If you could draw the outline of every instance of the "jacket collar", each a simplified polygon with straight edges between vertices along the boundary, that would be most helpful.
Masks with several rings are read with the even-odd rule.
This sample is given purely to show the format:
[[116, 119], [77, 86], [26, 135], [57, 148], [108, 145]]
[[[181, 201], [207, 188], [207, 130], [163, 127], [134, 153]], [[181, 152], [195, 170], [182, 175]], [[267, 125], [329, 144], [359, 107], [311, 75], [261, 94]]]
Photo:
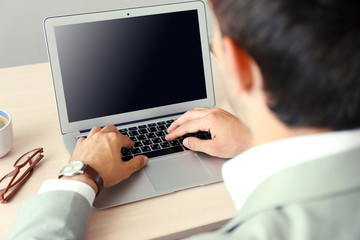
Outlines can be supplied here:
[[360, 147], [360, 128], [354, 130], [340, 131], [307, 135], [280, 140], [255, 147], [241, 154], [235, 158], [226, 162], [223, 167], [223, 176], [226, 187], [227, 187], [237, 209], [238, 210], [242, 209], [245, 202], [258, 186], [267, 179], [274, 174], [301, 164], [328, 156], [334, 155], [356, 148]]
[[260, 212], [301, 202], [309, 201], [324, 198], [335, 195], [360, 189], [360, 180], [359, 176], [360, 162], [360, 147], [343, 152], [304, 163], [279, 172], [273, 175], [259, 185], [256, 189], [249, 197], [241, 210], [238, 214], [234, 221], [230, 221], [224, 229], [225, 231], [232, 228], [248, 218]]

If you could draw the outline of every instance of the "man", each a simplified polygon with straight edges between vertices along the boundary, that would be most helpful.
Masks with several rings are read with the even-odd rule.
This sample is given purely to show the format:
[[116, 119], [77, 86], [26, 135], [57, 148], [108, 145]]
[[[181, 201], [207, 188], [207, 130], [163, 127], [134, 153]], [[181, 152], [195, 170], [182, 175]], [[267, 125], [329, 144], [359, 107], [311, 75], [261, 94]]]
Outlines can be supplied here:
[[[359, 176], [360, 162], [360, 125], [360, 35], [359, 4], [354, 1], [338, 0], [316, 1], [254, 0], [212, 0], [211, 4], [217, 19], [212, 47], [228, 75], [227, 83], [230, 97], [238, 118], [222, 110], [198, 108], [183, 115], [169, 127], [167, 139], [171, 140], [186, 133], [200, 130], [212, 132], [212, 140], [203, 141], [193, 138], [186, 138], [183, 143], [191, 149], [222, 157], [236, 157], [226, 162], [223, 169], [224, 179], [238, 211], [237, 216], [225, 226], [216, 232], [195, 236], [194, 239], [359, 239], [360, 207], [360, 180]], [[93, 188], [92, 197], [84, 198], [82, 194], [72, 192], [46, 191], [23, 203], [10, 235], [10, 239], [24, 239], [32, 235], [44, 235], [50, 238], [83, 238], [90, 211], [90, 204], [99, 188], [94, 182], [82, 174], [69, 179], [85, 182]], [[105, 187], [115, 184], [147, 164], [148, 158], [141, 156], [126, 163], [120, 162], [120, 146], [131, 147], [132, 143], [128, 138], [120, 135], [112, 125], [102, 129], [95, 126], [86, 140], [80, 139], [71, 160], [84, 160], [102, 176]], [[56, 199], [66, 209], [77, 206], [76, 212], [66, 213], [54, 211], [51, 199]], [[42, 220], [57, 221], [56, 227], [31, 224]], [[238, 154], [252, 144], [252, 148], [240, 154]], [[246, 125], [251, 134], [251, 138], [242, 123]], [[36, 214], [31, 210], [36, 205]]]

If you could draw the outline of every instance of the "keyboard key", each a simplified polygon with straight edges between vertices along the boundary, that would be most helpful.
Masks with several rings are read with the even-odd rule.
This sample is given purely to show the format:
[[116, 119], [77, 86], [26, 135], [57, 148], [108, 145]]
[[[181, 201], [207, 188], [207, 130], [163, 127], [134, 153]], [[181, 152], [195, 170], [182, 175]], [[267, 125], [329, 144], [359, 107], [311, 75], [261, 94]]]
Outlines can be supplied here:
[[182, 142], [185, 138], [190, 137], [194, 137], [198, 138], [202, 140], [207, 140], [211, 139], [211, 134], [208, 132], [207, 132], [200, 131], [195, 133], [186, 134], [178, 138], [178, 140]]
[[167, 142], [163, 142], [161, 143], [160, 144], [161, 148], [166, 148], [170, 147], [170, 144]]
[[155, 133], [148, 133], [150, 134], [146, 134], [147, 138], [152, 139], [150, 138], [155, 138], [156, 137]]
[[166, 123], [170, 124], [174, 122], [176, 120], [167, 120]]
[[136, 148], [144, 146], [143, 145], [143, 143], [141, 142], [135, 142], [134, 147]]
[[142, 125], [138, 126], [138, 129], [146, 129], [148, 127], [145, 125]]
[[123, 148], [122, 147], [121, 152], [122, 156], [127, 156], [131, 155], [131, 151], [129, 149]]
[[130, 137], [131, 140], [135, 142], [138, 140], [135, 136], [134, 137]]
[[130, 131], [134, 131], [138, 129], [137, 127], [130, 127], [129, 129]]
[[207, 132], [201, 132], [198, 137], [199, 139], [206, 140], [212, 139], [211, 136], [211, 134]]
[[145, 153], [144, 155], [145, 155], [149, 158], [151, 158], [165, 155], [179, 152], [183, 152], [185, 150], [180, 146], [175, 146], [177, 147], [168, 148], [154, 151]]
[[208, 139], [212, 139], [212, 136], [210, 132], [206, 132], [205, 134], [207, 135]]
[[162, 121], [157, 123], [158, 126], [163, 125], [167, 124], [166, 123], [165, 121]]
[[153, 140], [152, 138], [153, 143], [159, 143], [163, 142], [162, 139], [158, 138], [154, 138]]
[[147, 139], [147, 140], [142, 141], [142, 144], [145, 145], [152, 145], [153, 144], [151, 140]]
[[185, 138], [190, 137], [192, 136], [190, 134], [186, 134], [178, 138], [178, 139], [181, 143]]
[[131, 136], [135, 136], [139, 135], [138, 131], [130, 131], [129, 134]]
[[140, 129], [137, 131], [141, 134], [145, 134], [148, 133], [147, 129]]
[[147, 125], [149, 127], [153, 127], [157, 126], [156, 123], [152, 123]]
[[162, 131], [165, 131], [167, 129], [165, 125], [160, 125], [162, 126], [158, 126], [158, 129]]
[[122, 161], [123, 161], [125, 162], [130, 160], [134, 157], [131, 156], [124, 156], [123, 158], [122, 156]]
[[151, 149], [153, 150], [157, 150], [161, 149], [161, 148], [159, 144], [153, 144], [155, 145], [151, 145]]
[[176, 139], [179, 140], [182, 144], [183, 141], [186, 137], [183, 136]]
[[169, 142], [171, 145], [172, 146], [179, 146], [180, 144], [178, 140], [174, 140]]
[[155, 127], [151, 127], [147, 129], [149, 130], [147, 131], [152, 132], [156, 132], [159, 130]]
[[137, 153], [137, 155], [141, 154], [141, 150], [138, 148], [133, 148], [130, 150], [132, 154], [136, 155]]
[[161, 131], [159, 132], [158, 132], [155, 134], [159, 137], [161, 137], [166, 136], [165, 132]]
[[143, 146], [145, 147], [141, 147], [142, 152], [146, 153], [144, 152], [150, 152], [151, 150], [150, 146]]
[[140, 141], [145, 140], [147, 139], [146, 135], [140, 135], [138, 137], [137, 135], [137, 139]]
[[124, 133], [128, 132], [128, 129], [120, 129], [119, 132], [123, 134]]

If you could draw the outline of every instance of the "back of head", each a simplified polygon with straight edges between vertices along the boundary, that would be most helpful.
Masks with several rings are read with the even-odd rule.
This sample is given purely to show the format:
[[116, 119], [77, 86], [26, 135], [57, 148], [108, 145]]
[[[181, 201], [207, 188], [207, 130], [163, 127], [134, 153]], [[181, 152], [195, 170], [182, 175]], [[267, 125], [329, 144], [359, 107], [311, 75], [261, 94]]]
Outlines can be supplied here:
[[301, 1], [291, 0], [211, 0], [216, 15], [223, 35], [230, 37], [253, 57], [259, 66], [264, 80], [264, 90], [268, 97], [268, 106], [283, 122], [290, 126], [322, 127], [336, 129], [346, 129], [360, 127], [360, 2], [347, 0], [305, 0]]

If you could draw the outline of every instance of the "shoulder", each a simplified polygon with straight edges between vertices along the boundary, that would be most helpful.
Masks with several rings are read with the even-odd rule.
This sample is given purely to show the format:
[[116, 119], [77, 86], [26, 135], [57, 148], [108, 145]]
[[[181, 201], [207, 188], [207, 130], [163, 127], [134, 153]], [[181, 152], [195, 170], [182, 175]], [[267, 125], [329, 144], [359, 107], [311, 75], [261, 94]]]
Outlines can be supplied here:
[[[360, 189], [358, 189], [320, 198], [309, 199], [281, 206], [276, 206], [270, 209], [263, 210], [251, 216], [244, 218], [239, 214], [226, 226], [218, 231], [219, 236], [225, 236], [217, 239], [226, 239], [230, 236], [232, 237], [228, 239], [251, 239], [257, 240], [264, 239], [272, 239], [283, 240], [297, 239], [300, 235], [302, 239], [356, 239], [360, 237], [355, 233], [357, 233], [359, 218], [358, 214], [353, 214], [360, 212], [360, 205], [357, 203], [360, 198]], [[334, 227], [336, 227], [336, 231], [328, 231]]]

